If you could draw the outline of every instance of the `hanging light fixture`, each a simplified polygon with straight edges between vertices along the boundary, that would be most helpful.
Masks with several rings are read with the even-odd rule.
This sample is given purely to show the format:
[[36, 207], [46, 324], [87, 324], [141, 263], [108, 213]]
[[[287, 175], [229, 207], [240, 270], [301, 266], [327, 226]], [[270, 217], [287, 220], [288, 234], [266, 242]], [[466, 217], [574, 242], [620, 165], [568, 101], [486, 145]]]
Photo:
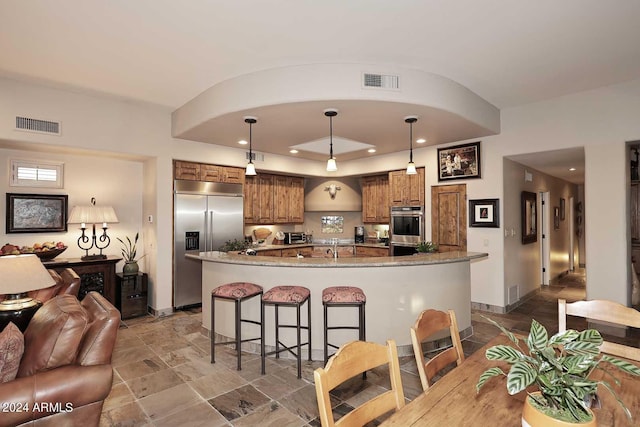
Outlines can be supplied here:
[[255, 176], [256, 174], [255, 166], [253, 162], [252, 143], [252, 125], [257, 122], [257, 117], [247, 116], [243, 118], [245, 122], [249, 124], [250, 131], [249, 136], [249, 161], [246, 167], [245, 175], [251, 176]]
[[329, 158], [327, 162], [327, 166], [326, 170], [330, 172], [337, 171], [337, 167], [336, 160], [333, 154], [332, 129], [332, 119], [338, 114], [338, 110], [332, 108], [324, 110], [325, 116], [329, 117], [330, 121], [330, 149]]
[[408, 165], [407, 163], [406, 175], [413, 175], [417, 174], [415, 163], [413, 162], [412, 141], [413, 141], [412, 130], [413, 123], [414, 123], [418, 120], [416, 116], [408, 116], [403, 120], [410, 125], [410, 157]]

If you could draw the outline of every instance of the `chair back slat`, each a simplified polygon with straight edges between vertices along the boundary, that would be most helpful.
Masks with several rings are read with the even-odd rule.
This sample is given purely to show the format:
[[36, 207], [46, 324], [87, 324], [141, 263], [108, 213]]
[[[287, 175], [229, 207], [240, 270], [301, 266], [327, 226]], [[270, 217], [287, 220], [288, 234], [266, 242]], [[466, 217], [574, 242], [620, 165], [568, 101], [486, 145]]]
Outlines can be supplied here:
[[[578, 302], [568, 303], [563, 299], [558, 299], [559, 332], [563, 332], [567, 330], [566, 323], [566, 315], [581, 317], [590, 320], [600, 321], [622, 326], [640, 328], [640, 312], [634, 309], [612, 301], [604, 300], [576, 301]], [[604, 353], [636, 361], [640, 361], [640, 348], [604, 341], [600, 349]]]
[[[361, 426], [390, 411], [399, 409], [404, 406], [405, 402], [400, 373], [400, 369], [395, 341], [389, 339], [386, 346], [375, 343], [360, 341], [353, 341], [342, 346], [330, 359], [325, 368], [319, 368], [314, 371], [314, 378], [320, 419], [322, 427], [345, 426]], [[382, 365], [388, 365], [391, 385], [391, 390], [382, 393], [359, 406], [334, 423], [329, 392], [347, 380], [356, 376], [366, 371]]]
[[[453, 310], [446, 312], [430, 309], [423, 311], [419, 316], [415, 324], [410, 330], [414, 353], [422, 386], [425, 391], [430, 387], [433, 377], [439, 373], [443, 369], [454, 362], [459, 366], [464, 360], [464, 354], [460, 338], [456, 316]], [[422, 348], [422, 345], [428, 338], [448, 327], [452, 342], [452, 347], [436, 355], [429, 360], [425, 360]]]

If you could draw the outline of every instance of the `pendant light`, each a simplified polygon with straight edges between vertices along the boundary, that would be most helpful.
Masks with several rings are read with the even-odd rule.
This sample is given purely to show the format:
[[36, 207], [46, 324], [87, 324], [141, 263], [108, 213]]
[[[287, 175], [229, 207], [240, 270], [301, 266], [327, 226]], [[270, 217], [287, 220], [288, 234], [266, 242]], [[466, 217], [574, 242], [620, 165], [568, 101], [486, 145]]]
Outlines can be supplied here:
[[415, 163], [413, 161], [412, 142], [413, 138], [412, 133], [412, 129], [413, 123], [417, 122], [417, 116], [408, 116], [403, 120], [410, 125], [410, 157], [408, 165], [407, 163], [406, 175], [413, 175], [417, 174]]
[[249, 161], [246, 167], [245, 175], [250, 176], [255, 176], [256, 174], [255, 166], [253, 162], [252, 143], [252, 125], [257, 122], [257, 117], [247, 116], [243, 118], [245, 122], [249, 124], [250, 133], [249, 134]]
[[329, 117], [330, 123], [330, 152], [326, 170], [330, 172], [337, 171], [337, 167], [336, 160], [333, 154], [332, 129], [332, 119], [338, 114], [338, 110], [330, 108], [325, 110], [324, 111], [325, 116]]

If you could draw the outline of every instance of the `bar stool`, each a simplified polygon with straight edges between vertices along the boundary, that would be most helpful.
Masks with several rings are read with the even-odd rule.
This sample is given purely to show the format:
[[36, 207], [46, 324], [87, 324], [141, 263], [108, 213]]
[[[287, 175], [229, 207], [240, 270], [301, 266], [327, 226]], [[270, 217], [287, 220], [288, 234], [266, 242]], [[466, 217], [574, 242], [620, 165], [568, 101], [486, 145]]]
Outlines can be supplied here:
[[[265, 375], [265, 360], [268, 355], [275, 354], [277, 359], [282, 351], [288, 351], [296, 357], [297, 361], [297, 378], [301, 379], [301, 346], [308, 345], [308, 360], [311, 361], [311, 322], [310, 291], [308, 288], [300, 286], [275, 286], [263, 294], [261, 301], [261, 316], [264, 320], [264, 313], [266, 305], [273, 305], [275, 308], [275, 350], [266, 354], [264, 339], [262, 341], [261, 358], [262, 360], [261, 373]], [[297, 352], [293, 351], [294, 346], [287, 346], [280, 342], [279, 332], [280, 328], [295, 328], [297, 337], [296, 346]], [[282, 307], [296, 307], [296, 324], [279, 324], [279, 308]], [[308, 314], [307, 326], [301, 326], [301, 306], [307, 302]], [[301, 344], [301, 329], [306, 329], [308, 333], [308, 341]], [[265, 337], [265, 326], [263, 321], [262, 328], [262, 336]], [[279, 348], [281, 344], [284, 348]]]
[[[251, 341], [260, 340], [262, 345], [263, 339], [262, 326], [263, 322], [262, 311], [260, 321], [246, 319], [242, 319], [241, 312], [241, 303], [249, 299], [263, 294], [263, 288], [256, 284], [245, 282], [235, 282], [219, 286], [211, 292], [211, 363], [215, 363], [215, 346], [220, 345], [234, 343], [236, 344], [237, 360], [237, 370], [241, 370], [241, 343]], [[235, 305], [235, 340], [220, 342], [215, 342], [215, 299], [220, 299], [234, 301]], [[260, 337], [245, 339], [241, 339], [241, 326], [242, 322], [261, 325], [261, 333]]]
[[[358, 338], [361, 342], [366, 340], [365, 325], [365, 309], [366, 297], [363, 291], [359, 287], [345, 286], [335, 286], [326, 288], [322, 291], [322, 299], [324, 311], [324, 360], [326, 365], [329, 358], [328, 349], [330, 347], [337, 349], [340, 347], [328, 342], [328, 330], [334, 330], [345, 329], [358, 330]], [[328, 307], [358, 307], [358, 326], [328, 326]]]

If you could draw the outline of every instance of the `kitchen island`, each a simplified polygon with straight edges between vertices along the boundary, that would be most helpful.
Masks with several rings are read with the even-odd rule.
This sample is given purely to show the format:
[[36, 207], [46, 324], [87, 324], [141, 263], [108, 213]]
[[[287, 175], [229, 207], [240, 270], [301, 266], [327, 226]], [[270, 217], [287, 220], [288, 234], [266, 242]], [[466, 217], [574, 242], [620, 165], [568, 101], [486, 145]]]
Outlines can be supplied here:
[[[223, 284], [242, 281], [259, 284], [266, 290], [277, 285], [300, 285], [311, 289], [312, 333], [313, 360], [323, 360], [323, 308], [321, 298], [323, 288], [331, 286], [359, 286], [367, 295], [366, 309], [366, 340], [383, 344], [388, 339], [395, 339], [401, 355], [412, 354], [409, 330], [422, 310], [429, 308], [441, 310], [454, 309], [462, 337], [471, 335], [470, 261], [487, 257], [487, 253], [467, 252], [450, 252], [393, 257], [304, 258], [290, 257], [249, 256], [236, 253], [205, 252], [186, 256], [202, 261], [202, 305], [203, 327], [210, 331], [211, 290]], [[227, 337], [234, 337], [234, 315], [232, 303], [216, 302], [216, 333]], [[329, 325], [355, 324], [357, 318], [357, 309], [343, 308], [329, 310]], [[258, 298], [243, 304], [243, 318], [259, 320], [260, 306]], [[270, 306], [266, 311], [266, 346], [274, 344], [274, 311]], [[354, 331], [332, 331], [332, 343], [356, 339]], [[280, 310], [281, 322], [295, 323], [295, 310]], [[243, 337], [256, 336], [257, 326], [243, 324]], [[280, 335], [288, 342], [294, 342], [294, 331], [284, 330]], [[259, 352], [257, 344], [247, 343], [247, 351]]]

